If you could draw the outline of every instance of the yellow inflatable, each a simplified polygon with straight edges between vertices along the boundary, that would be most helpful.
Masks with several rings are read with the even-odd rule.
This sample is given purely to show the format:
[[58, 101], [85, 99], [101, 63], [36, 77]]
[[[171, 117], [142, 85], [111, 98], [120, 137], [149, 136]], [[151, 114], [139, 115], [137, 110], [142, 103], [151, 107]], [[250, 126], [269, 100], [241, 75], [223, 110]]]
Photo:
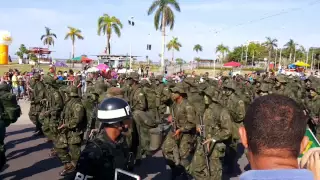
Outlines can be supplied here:
[[8, 50], [9, 50], [8, 46], [11, 45], [12, 41], [12, 38], [10, 32], [6, 31], [0, 31], [0, 65], [7, 65], [8, 63]]

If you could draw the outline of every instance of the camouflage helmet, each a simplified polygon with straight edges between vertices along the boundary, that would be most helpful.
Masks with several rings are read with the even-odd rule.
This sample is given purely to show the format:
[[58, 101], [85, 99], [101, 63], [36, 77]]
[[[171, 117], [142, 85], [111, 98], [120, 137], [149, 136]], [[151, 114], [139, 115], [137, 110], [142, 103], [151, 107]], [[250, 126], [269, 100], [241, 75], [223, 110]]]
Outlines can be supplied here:
[[236, 90], [236, 83], [232, 80], [228, 81], [225, 85], [224, 83], [224, 88], [226, 88]]
[[182, 83], [178, 83], [174, 86], [176, 87], [171, 88], [171, 91], [174, 93], [178, 92], [180, 94], [185, 94], [186, 93], [184, 89], [184, 87]]
[[44, 76], [43, 81], [44, 84], [53, 85], [55, 81], [53, 77], [46, 75], [48, 76]]
[[163, 78], [163, 76], [162, 75], [158, 75], [154, 78], [157, 80], [161, 82], [162, 82]]
[[36, 80], [40, 80], [41, 76], [39, 73], [37, 73], [33, 75], [33, 78]]
[[279, 75], [281, 76], [277, 76], [276, 79], [278, 82], [282, 83], [286, 83], [287, 82], [285, 78], [286, 77]]
[[75, 97], [79, 96], [78, 93], [78, 88], [75, 86], [71, 86], [69, 90], [70, 90], [69, 96], [71, 97]]
[[149, 85], [150, 84], [148, 80], [144, 79], [143, 78], [140, 82], [141, 85], [144, 86]]
[[136, 72], [131, 72], [129, 76], [129, 78], [133, 79], [135, 81], [139, 81], [139, 74]]
[[212, 86], [211, 86], [207, 88], [203, 91], [205, 95], [210, 96], [213, 101], [217, 102], [218, 101], [217, 98], [217, 94], [218, 96], [216, 88]]
[[110, 85], [114, 87], [116, 87], [118, 85], [118, 81], [116, 79], [112, 79], [110, 82]]
[[91, 77], [87, 77], [86, 80], [86, 82], [93, 82], [93, 78]]
[[1, 83], [0, 84], [0, 91], [10, 91], [10, 87], [9, 84], [3, 82]]
[[124, 91], [120, 88], [116, 87], [112, 87], [108, 89], [107, 92], [107, 97], [114, 97], [123, 98], [124, 94]]
[[269, 92], [269, 84], [265, 83], [262, 83], [259, 90], [263, 92]]

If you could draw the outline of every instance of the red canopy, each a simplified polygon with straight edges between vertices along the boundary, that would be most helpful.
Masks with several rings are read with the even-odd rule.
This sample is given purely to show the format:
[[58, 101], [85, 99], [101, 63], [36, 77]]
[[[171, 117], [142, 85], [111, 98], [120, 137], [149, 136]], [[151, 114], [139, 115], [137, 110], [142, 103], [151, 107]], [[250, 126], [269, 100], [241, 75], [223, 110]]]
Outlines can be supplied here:
[[237, 67], [241, 66], [241, 63], [232, 61], [231, 62], [225, 63], [224, 66]]
[[81, 61], [83, 63], [91, 63], [93, 60], [89, 58], [82, 56]]

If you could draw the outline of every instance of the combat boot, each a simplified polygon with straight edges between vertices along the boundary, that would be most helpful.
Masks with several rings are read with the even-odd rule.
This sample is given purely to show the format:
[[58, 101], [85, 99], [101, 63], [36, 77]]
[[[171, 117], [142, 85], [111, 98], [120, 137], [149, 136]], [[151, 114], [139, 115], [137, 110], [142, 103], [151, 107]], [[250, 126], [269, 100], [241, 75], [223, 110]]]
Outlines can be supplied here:
[[61, 176], [66, 176], [66, 175], [71, 173], [75, 170], [75, 166], [71, 163], [65, 163], [64, 165], [64, 169], [58, 174]]

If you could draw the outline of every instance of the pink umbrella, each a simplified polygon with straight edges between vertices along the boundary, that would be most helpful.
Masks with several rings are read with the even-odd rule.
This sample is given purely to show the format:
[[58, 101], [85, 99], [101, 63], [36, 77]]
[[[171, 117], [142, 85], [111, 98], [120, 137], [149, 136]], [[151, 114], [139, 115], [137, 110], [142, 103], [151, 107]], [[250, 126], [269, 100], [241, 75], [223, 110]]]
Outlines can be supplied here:
[[222, 66], [236, 67], [238, 67], [242, 65], [238, 62], [231, 61], [231, 62], [226, 63]]
[[105, 64], [99, 64], [97, 67], [98, 69], [102, 71], [110, 68], [109, 67], [109, 66]]

